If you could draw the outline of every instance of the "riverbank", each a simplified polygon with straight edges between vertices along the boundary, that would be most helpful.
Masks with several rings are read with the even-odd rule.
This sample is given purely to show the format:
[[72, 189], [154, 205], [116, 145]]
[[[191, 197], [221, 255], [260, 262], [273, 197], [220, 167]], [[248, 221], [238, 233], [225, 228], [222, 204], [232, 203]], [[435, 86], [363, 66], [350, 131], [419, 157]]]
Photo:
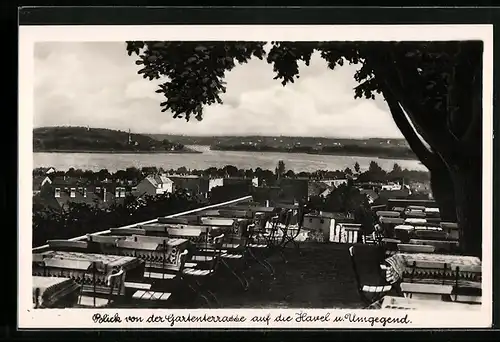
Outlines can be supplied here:
[[34, 150], [33, 153], [78, 153], [101, 154], [199, 154], [203, 153], [202, 151], [188, 150], [173, 151], [169, 150], [162, 150], [164, 151], [159, 150], [155, 151], [137, 151], [133, 150], [127, 151], [122, 151], [100, 150]]
[[210, 151], [221, 151], [238, 152], [261, 153], [275, 153], [298, 154], [303, 154], [325, 156], [359, 157], [386, 159], [394, 160], [392, 159], [417, 161], [419, 160], [417, 156], [396, 153], [392, 154], [388, 151], [384, 151], [380, 153], [371, 152], [373, 153], [358, 151], [343, 151], [340, 149], [336, 151], [311, 151], [296, 149], [298, 150], [286, 149], [252, 149], [230, 148], [210, 147]]
[[[383, 159], [387, 159], [391, 160], [395, 159], [404, 160], [413, 160], [418, 161], [419, 159], [415, 156], [416, 157], [410, 156], [384, 156], [372, 154], [352, 153], [346, 152], [348, 153], [334, 152], [308, 152], [305, 154], [318, 155], [340, 156], [357, 157], [366, 157]], [[300, 152], [289, 152], [292, 153], [302, 153]]]

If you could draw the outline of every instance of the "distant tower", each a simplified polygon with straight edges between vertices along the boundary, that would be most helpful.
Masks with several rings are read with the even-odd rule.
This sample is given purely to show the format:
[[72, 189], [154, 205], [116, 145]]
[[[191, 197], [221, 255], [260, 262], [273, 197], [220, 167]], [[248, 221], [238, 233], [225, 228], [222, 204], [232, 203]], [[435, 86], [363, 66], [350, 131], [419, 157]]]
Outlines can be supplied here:
[[132, 143], [131, 135], [130, 130], [129, 128], [128, 133], [128, 144], [131, 145]]

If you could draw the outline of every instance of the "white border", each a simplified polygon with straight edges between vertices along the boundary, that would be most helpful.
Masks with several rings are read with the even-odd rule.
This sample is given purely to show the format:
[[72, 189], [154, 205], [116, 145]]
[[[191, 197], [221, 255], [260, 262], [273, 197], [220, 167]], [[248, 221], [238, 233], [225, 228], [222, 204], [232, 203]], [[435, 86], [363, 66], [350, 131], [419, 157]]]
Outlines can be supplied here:
[[[56, 328], [169, 328], [167, 323], [150, 323], [93, 324], [91, 317], [97, 310], [70, 309], [32, 310], [31, 295], [31, 210], [32, 206], [31, 175], [33, 163], [32, 155], [34, 43], [38, 41], [68, 42], [83, 41], [168, 40], [247, 40], [270, 41], [274, 40], [315, 41], [379, 41], [404, 40], [435, 41], [476, 39], [484, 41], [483, 103], [483, 300], [481, 312], [454, 312], [432, 311], [404, 312], [362, 310], [314, 309], [306, 310], [310, 315], [320, 315], [330, 312], [331, 317], [355, 312], [358, 316], [409, 315], [412, 325], [386, 325], [387, 328], [459, 328], [490, 327], [492, 323], [492, 175], [493, 117], [492, 113], [493, 83], [493, 25], [336, 25], [238, 26], [234, 25], [216, 26], [173, 26], [20, 26], [19, 31], [19, 183], [19, 234], [18, 261], [19, 267], [18, 284], [18, 328]], [[346, 322], [339, 323], [298, 323], [294, 321], [287, 323], [253, 323], [248, 321], [238, 324], [216, 323], [174, 324], [179, 328], [365, 328], [371, 325]], [[283, 310], [272, 309], [244, 310], [211, 310], [190, 310], [191, 314], [207, 313], [212, 315], [237, 314], [248, 316], [284, 313], [293, 316], [298, 310], [291, 309]], [[157, 310], [136, 309], [132, 310], [99, 310], [110, 313], [120, 312], [121, 317], [127, 315], [138, 315], [142, 316], [171, 314], [186, 315], [189, 310]], [[374, 328], [382, 328], [381, 324], [375, 324]]]

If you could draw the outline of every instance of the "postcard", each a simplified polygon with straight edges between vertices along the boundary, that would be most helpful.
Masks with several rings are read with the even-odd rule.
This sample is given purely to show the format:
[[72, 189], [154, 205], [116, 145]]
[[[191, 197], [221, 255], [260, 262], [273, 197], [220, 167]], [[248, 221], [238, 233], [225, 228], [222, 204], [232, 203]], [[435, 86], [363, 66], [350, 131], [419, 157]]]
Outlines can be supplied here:
[[132, 329], [156, 328], [317, 329], [360, 328], [389, 329], [491, 327], [492, 321], [492, 120], [493, 54], [492, 25], [429, 25], [171, 26], [19, 26], [19, 177], [18, 324], [21, 329], [87, 328]]

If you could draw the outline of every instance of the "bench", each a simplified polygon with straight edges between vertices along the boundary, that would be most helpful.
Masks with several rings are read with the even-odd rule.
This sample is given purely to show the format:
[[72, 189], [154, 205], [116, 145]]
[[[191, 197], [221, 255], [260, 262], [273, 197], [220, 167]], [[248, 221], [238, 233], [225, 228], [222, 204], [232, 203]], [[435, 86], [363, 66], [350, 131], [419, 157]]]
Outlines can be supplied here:
[[78, 302], [76, 305], [77, 308], [103, 308], [108, 306], [111, 304], [109, 300], [104, 298], [88, 296], [87, 295], [83, 295], [79, 297]]
[[148, 300], [157, 301], [155, 300], [161, 301], [165, 301], [169, 299], [171, 295], [171, 293], [163, 292], [147, 291], [143, 290], [137, 290], [132, 296], [133, 299], [138, 300]]
[[400, 252], [413, 253], [434, 253], [435, 249], [435, 246], [430, 245], [410, 244], [398, 244], [398, 249]]
[[141, 290], [150, 290], [151, 286], [151, 284], [147, 283], [128, 282], [127, 282], [124, 282], [125, 289], [126, 288]]
[[432, 284], [418, 283], [410, 283], [404, 282], [400, 284], [401, 291], [405, 297], [409, 298], [413, 298], [425, 300], [441, 300], [445, 298], [449, 299], [451, 295], [453, 290], [453, 286], [449, 285]]

